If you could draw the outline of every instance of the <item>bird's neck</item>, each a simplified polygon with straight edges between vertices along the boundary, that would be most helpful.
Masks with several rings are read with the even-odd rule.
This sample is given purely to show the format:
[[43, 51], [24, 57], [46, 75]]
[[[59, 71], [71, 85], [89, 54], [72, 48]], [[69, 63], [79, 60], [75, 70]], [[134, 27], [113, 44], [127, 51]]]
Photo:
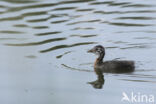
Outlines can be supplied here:
[[103, 63], [104, 53], [103, 53], [101, 54], [100, 54], [98, 58], [97, 58], [95, 63], [98, 64], [99, 64]]

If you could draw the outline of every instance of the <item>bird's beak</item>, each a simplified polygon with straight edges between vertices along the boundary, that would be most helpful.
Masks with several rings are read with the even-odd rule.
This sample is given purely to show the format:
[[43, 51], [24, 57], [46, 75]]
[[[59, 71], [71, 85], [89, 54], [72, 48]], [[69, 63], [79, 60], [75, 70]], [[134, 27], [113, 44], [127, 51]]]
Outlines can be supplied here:
[[86, 52], [90, 53], [93, 53], [94, 51], [95, 50], [91, 49]]

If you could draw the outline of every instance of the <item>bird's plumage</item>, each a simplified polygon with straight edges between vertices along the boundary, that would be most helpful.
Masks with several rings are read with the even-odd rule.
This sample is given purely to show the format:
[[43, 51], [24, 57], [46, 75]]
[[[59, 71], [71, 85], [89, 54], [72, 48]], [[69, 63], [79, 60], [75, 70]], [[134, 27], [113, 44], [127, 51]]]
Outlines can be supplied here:
[[106, 61], [103, 62], [103, 59], [105, 55], [105, 48], [103, 46], [99, 45], [96, 46], [87, 52], [96, 53], [94, 54], [98, 55], [98, 57], [95, 62], [94, 65], [94, 69], [97, 74], [100, 70], [100, 72], [111, 73], [122, 73], [133, 72], [135, 68], [134, 61], [125, 60], [121, 60], [120, 62], [120, 60], [116, 60]]

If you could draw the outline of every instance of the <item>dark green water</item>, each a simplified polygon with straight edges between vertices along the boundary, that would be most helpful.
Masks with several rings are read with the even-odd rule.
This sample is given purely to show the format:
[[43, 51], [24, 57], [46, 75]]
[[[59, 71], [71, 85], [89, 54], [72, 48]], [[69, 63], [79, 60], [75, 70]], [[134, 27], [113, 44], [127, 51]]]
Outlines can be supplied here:
[[[129, 104], [128, 101], [121, 101], [123, 91], [129, 96], [133, 91], [138, 97], [144, 94], [147, 95], [154, 95], [156, 100], [156, 53], [156, 0], [0, 0], [0, 58], [1, 60], [0, 65], [0, 103], [3, 104]], [[86, 82], [96, 81], [97, 77], [93, 70], [93, 64], [96, 56], [87, 53], [86, 51], [99, 43], [100, 44], [106, 47], [106, 53], [105, 60], [110, 60], [118, 58], [121, 60], [132, 60], [136, 62], [136, 72], [129, 74], [104, 74], [105, 81], [101, 89], [96, 89]], [[130, 103], [142, 104], [144, 103], [149, 104], [153, 104], [155, 103], [143, 102], [139, 103], [135, 102], [131, 102]]]

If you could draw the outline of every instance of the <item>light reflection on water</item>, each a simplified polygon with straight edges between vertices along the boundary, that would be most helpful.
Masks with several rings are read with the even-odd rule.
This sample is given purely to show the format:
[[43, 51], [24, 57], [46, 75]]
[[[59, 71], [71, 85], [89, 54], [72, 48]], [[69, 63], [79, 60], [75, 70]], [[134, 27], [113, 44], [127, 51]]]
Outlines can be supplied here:
[[[78, 103], [92, 103], [90, 104], [99, 103], [121, 103], [120, 99], [124, 90], [130, 92], [132, 91], [146, 93], [152, 93], [156, 95], [155, 91], [156, 75], [155, 66], [156, 60], [155, 56], [156, 44], [156, 38], [155, 33], [156, 25], [156, 1], [152, 0], [153, 1], [139, 0], [138, 1], [132, 0], [128, 0], [124, 1], [120, 0], [113, 1], [95, 0], [72, 0], [68, 1], [64, 0], [55, 1], [48, 0], [44, 1], [44, 0], [37, 1], [33, 0], [0, 0], [0, 43], [1, 51], [0, 55], [1, 59], [1, 91], [0, 95], [3, 103], [30, 103], [34, 102], [39, 103], [62, 103], [66, 102], [71, 103], [76, 101]], [[106, 47], [106, 55], [105, 60], [119, 59], [130, 60], [134, 60], [136, 63], [136, 71], [131, 74], [104, 74], [104, 84], [101, 90], [95, 90], [86, 83], [97, 79], [93, 69], [93, 63], [95, 59], [95, 55], [88, 54], [85, 52], [96, 44], [100, 44]], [[114, 101], [109, 100], [114, 98]], [[93, 84], [100, 84], [96, 82]]]

